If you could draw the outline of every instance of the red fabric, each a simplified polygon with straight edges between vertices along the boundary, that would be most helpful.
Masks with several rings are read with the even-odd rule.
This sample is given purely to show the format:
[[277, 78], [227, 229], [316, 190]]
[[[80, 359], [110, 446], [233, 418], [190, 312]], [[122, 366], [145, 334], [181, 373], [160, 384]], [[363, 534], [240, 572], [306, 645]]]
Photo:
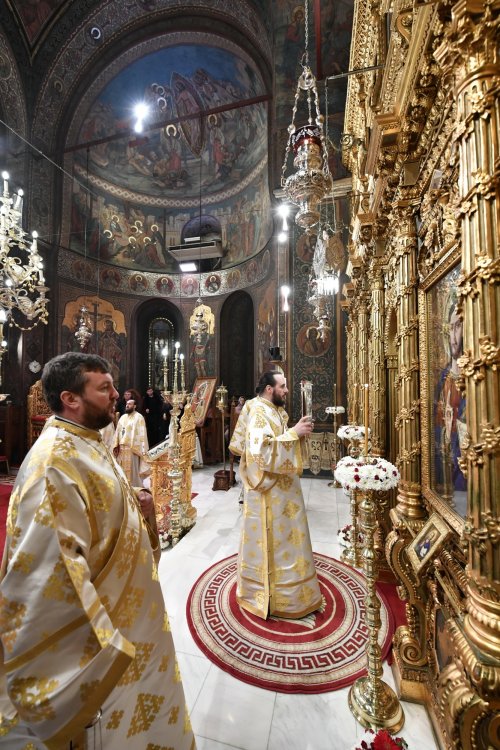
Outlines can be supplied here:
[[9, 500], [12, 490], [12, 485], [0, 484], [0, 560], [3, 552], [5, 542], [6, 530], [6, 522]]
[[[273, 691], [291, 693], [316, 693], [332, 691], [353, 683], [359, 677], [366, 673], [366, 649], [368, 633], [364, 620], [366, 590], [362, 574], [339, 561], [315, 553], [315, 563], [321, 590], [325, 600], [324, 610], [301, 620], [261, 619], [241, 609], [236, 602], [236, 555], [216, 563], [199, 578], [190, 593], [187, 605], [187, 621], [194, 640], [205, 655], [222, 669], [241, 680]], [[395, 622], [381, 593], [383, 623], [383, 657], [387, 656], [392, 640]]]

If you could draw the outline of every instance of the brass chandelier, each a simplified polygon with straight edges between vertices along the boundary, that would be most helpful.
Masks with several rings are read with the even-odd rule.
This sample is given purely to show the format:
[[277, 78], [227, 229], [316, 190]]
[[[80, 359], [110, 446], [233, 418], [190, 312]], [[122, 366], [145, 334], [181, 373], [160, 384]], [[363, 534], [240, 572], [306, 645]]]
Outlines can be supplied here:
[[[3, 180], [3, 192], [0, 196], [0, 303], [1, 319], [22, 330], [30, 330], [40, 322], [47, 323], [48, 313], [45, 280], [43, 272], [43, 261], [37, 246], [37, 232], [33, 232], [31, 242], [22, 227], [22, 201], [23, 191], [19, 190], [14, 199], [9, 192], [9, 175], [5, 170], [2, 174]], [[24, 327], [15, 319], [14, 313], [17, 309], [27, 320], [34, 323], [30, 326]]]
[[[294, 221], [308, 233], [317, 225], [320, 219], [319, 203], [331, 191], [332, 179], [329, 167], [326, 140], [324, 134], [324, 118], [320, 112], [316, 78], [309, 67], [308, 0], [305, 0], [305, 51], [301, 62], [302, 72], [298, 79], [291, 123], [288, 128], [289, 134], [282, 168], [281, 185], [290, 202], [299, 207]], [[297, 127], [295, 121], [301, 92], [305, 92], [308, 112], [308, 123]], [[297, 170], [286, 178], [285, 174], [291, 149], [294, 154], [293, 165]]]

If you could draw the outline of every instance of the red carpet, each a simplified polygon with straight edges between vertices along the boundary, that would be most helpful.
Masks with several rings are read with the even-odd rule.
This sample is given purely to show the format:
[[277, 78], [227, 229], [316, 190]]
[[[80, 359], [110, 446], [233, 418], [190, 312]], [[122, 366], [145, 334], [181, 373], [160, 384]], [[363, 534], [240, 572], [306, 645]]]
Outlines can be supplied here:
[[6, 520], [9, 500], [12, 490], [12, 484], [2, 482], [0, 485], [0, 561], [2, 555], [5, 542], [6, 530]]
[[[187, 620], [193, 638], [207, 658], [238, 679], [272, 691], [292, 693], [316, 693], [332, 691], [350, 685], [360, 676], [365, 673], [367, 630], [362, 620], [366, 592], [363, 575], [338, 560], [315, 553], [316, 568], [321, 589], [326, 601], [325, 611], [296, 621], [272, 619], [264, 621], [239, 608], [236, 602], [236, 554], [218, 562], [202, 574], [190, 593], [187, 604]], [[384, 659], [389, 650], [394, 630], [393, 618], [382, 594], [381, 618], [382, 622], [380, 640]]]

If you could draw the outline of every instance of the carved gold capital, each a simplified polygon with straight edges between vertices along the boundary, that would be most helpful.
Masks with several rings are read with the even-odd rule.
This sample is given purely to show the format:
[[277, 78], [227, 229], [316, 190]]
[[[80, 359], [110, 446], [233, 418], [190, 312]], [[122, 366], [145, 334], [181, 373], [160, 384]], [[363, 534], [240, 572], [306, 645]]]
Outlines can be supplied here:
[[497, 546], [500, 541], [500, 518], [494, 517], [491, 511], [487, 510], [480, 514], [481, 526], [475, 528], [473, 518], [468, 515], [465, 520], [462, 538], [474, 546], [478, 547], [479, 551], [483, 553], [487, 551], [486, 542], [488, 541]]

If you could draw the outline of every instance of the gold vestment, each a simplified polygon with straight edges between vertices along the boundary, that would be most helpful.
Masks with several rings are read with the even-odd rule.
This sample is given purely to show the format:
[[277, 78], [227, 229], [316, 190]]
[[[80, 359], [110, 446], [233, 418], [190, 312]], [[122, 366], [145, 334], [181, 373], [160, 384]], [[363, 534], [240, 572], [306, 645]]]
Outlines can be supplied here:
[[146, 750], [150, 748], [191, 749], [194, 744], [151, 542], [157, 545], [157, 539], [144, 520], [136, 498], [123, 473], [103, 443], [99, 432], [56, 418], [32, 447], [21, 468], [9, 504], [6, 541], [0, 581], [0, 636], [3, 654], [0, 672], [0, 746], [14, 750], [48, 748], [55, 750], [83, 749], [84, 729], [102, 712], [102, 717], [90, 731], [95, 747], [107, 750]]
[[240, 474], [245, 490], [243, 525], [238, 558], [237, 599], [241, 607], [262, 618], [272, 615], [290, 618], [300, 618], [320, 608], [322, 599], [317, 579], [300, 481], [302, 470], [301, 442], [294, 429], [287, 429], [288, 416], [283, 408], [277, 407], [266, 399], [256, 398], [244, 404], [232, 438], [229, 450], [240, 456]]
[[149, 449], [145, 419], [139, 412], [135, 411], [121, 415], [116, 428], [113, 445], [120, 448], [117, 460], [131, 484], [135, 486], [142, 486], [142, 480], [151, 474], [151, 467], [144, 458]]

